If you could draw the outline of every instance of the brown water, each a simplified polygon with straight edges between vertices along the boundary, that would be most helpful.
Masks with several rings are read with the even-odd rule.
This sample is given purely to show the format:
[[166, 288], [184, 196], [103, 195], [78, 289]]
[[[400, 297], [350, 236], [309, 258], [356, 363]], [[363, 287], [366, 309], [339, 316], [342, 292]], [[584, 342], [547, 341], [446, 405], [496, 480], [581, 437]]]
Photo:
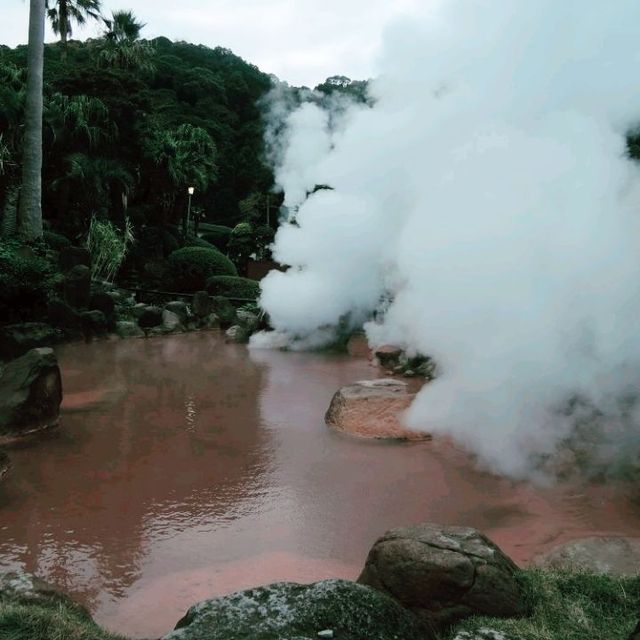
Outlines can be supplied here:
[[12, 448], [13, 472], [0, 489], [0, 570], [25, 568], [60, 586], [88, 605], [98, 622], [115, 631], [148, 638], [168, 632], [193, 602], [242, 588], [281, 579], [312, 581], [328, 577], [356, 578], [373, 541], [388, 528], [426, 520], [479, 527], [521, 563], [557, 542], [592, 533], [633, 534], [640, 530], [640, 508], [627, 488], [611, 486], [562, 486], [544, 491], [475, 471], [468, 457], [444, 442], [403, 445], [373, 443], [340, 437], [326, 428], [322, 417], [335, 390], [342, 385], [378, 374], [363, 358], [248, 350], [242, 346], [226, 345], [215, 332], [165, 338], [71, 345], [59, 349], [66, 393], [61, 428]]

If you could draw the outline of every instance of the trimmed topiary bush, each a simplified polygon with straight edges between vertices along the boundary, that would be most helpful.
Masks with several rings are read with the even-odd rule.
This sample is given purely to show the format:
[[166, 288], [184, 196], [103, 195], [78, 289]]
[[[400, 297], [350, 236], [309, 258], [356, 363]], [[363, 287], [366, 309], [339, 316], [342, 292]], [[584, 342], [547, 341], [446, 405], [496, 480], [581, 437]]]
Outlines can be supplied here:
[[212, 244], [222, 251], [226, 251], [229, 240], [232, 232], [231, 228], [225, 226], [203, 223], [202, 222], [199, 226], [200, 235], [202, 239]]
[[54, 232], [48, 231], [43, 231], [43, 239], [46, 245], [53, 250], [58, 251], [64, 248], [69, 247], [72, 245], [71, 241], [63, 235]]
[[203, 238], [191, 235], [186, 238], [183, 244], [186, 247], [201, 247], [210, 249], [219, 250], [213, 244], [207, 241]]
[[172, 287], [181, 292], [195, 292], [205, 289], [207, 280], [213, 276], [222, 275], [237, 276], [237, 271], [232, 262], [218, 250], [212, 248], [196, 247], [185, 247], [174, 252], [169, 256], [167, 273]]
[[259, 282], [242, 277], [226, 276], [213, 276], [207, 280], [206, 286], [209, 294], [216, 296], [224, 296], [230, 298], [238, 298], [254, 300], [258, 298], [260, 291]]

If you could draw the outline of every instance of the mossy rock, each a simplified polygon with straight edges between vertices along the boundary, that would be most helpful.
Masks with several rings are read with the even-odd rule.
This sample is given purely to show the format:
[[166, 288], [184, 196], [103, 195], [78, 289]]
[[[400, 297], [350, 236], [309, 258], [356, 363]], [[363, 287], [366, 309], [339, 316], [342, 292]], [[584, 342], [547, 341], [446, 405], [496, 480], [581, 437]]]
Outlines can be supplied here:
[[43, 231], [43, 239], [46, 245], [55, 251], [59, 251], [64, 248], [72, 246], [71, 240], [62, 235], [51, 231]]
[[205, 289], [207, 280], [211, 277], [221, 275], [237, 276], [236, 268], [226, 256], [214, 248], [194, 247], [186, 247], [173, 252], [169, 257], [167, 273], [170, 280], [168, 284], [178, 291], [183, 292], [196, 292]]
[[240, 592], [217, 599], [202, 602], [192, 607], [178, 624], [175, 631], [165, 636], [163, 640], [317, 640], [318, 633], [332, 631], [335, 638], [341, 640], [430, 640], [434, 637], [418, 620], [415, 616], [389, 597], [374, 590], [345, 580], [326, 580], [315, 584], [277, 583]]
[[257, 281], [241, 277], [229, 276], [213, 276], [206, 281], [207, 291], [212, 295], [224, 296], [228, 298], [232, 298], [252, 300], [256, 300], [260, 294], [260, 287]]
[[221, 327], [225, 328], [237, 323], [237, 313], [235, 308], [228, 299], [222, 296], [216, 296], [211, 299], [212, 310], [218, 318]]

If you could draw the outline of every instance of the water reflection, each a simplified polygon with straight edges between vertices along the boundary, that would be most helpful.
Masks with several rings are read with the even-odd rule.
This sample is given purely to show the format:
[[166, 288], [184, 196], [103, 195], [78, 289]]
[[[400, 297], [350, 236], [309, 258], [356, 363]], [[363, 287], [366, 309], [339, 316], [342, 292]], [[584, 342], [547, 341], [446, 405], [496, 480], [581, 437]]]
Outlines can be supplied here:
[[150, 637], [166, 633], [191, 603], [203, 598], [277, 579], [314, 580], [332, 576], [355, 577], [373, 540], [389, 527], [428, 519], [483, 528], [521, 562], [552, 541], [593, 531], [630, 533], [640, 525], [637, 508], [613, 487], [562, 487], [542, 492], [473, 470], [468, 456], [442, 441], [402, 446], [371, 443], [341, 438], [324, 426], [323, 416], [336, 387], [375, 374], [365, 360], [338, 356], [269, 352], [248, 352], [242, 347], [224, 344], [214, 333], [204, 333], [158, 339], [66, 346], [60, 350], [66, 392], [62, 428], [13, 448], [14, 472], [0, 490], [0, 569], [24, 567], [58, 584], [89, 605], [99, 621], [122, 633]]

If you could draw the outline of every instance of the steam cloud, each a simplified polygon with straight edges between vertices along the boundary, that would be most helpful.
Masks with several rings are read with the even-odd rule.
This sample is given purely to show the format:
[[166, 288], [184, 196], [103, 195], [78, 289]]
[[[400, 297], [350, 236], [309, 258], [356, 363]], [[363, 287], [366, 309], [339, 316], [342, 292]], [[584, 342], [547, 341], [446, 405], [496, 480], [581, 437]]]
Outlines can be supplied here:
[[[365, 327], [371, 344], [392, 343], [436, 358], [441, 375], [421, 392], [406, 416], [410, 426], [449, 435], [473, 450], [490, 468], [517, 477], [532, 477], [541, 459], [565, 447], [567, 438], [588, 449], [591, 462], [607, 469], [640, 459], [640, 408], [634, 399], [640, 386], [640, 184], [638, 167], [626, 156], [625, 134], [636, 125], [639, 114], [640, 8], [636, 0], [586, 3], [581, 0], [444, 0], [389, 26], [379, 61], [379, 77], [372, 83], [373, 108], [354, 106], [333, 123], [326, 110], [309, 103], [288, 115], [276, 174], [289, 206], [300, 206], [295, 223], [283, 223], [275, 239], [275, 259], [291, 267], [287, 273], [273, 273], [263, 281], [261, 301], [283, 342], [314, 344], [326, 339], [328, 328], [348, 319], [355, 324], [379, 312]], [[333, 187], [307, 196], [318, 183]]]

